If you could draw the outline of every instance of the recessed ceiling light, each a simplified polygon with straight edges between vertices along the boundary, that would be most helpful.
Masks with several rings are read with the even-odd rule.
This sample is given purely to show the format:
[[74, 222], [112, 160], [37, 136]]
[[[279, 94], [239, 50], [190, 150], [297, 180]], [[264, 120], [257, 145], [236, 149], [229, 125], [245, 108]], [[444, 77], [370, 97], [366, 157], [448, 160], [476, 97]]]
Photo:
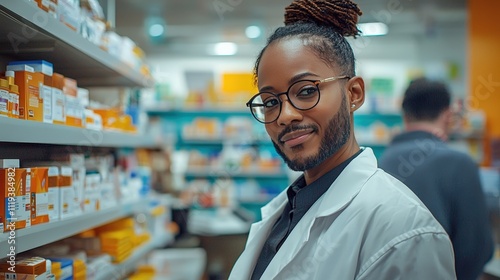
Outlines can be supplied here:
[[217, 55], [232, 55], [236, 54], [238, 48], [236, 44], [231, 42], [221, 42], [214, 45], [214, 54]]
[[251, 39], [253, 39], [258, 38], [261, 34], [261, 29], [257, 26], [248, 26], [245, 31], [246, 36]]
[[150, 26], [148, 31], [150, 36], [153, 37], [158, 37], [163, 35], [165, 30], [164, 26], [160, 24], [157, 23]]
[[358, 28], [362, 31], [361, 36], [379, 36], [386, 35], [388, 32], [388, 27], [385, 23], [379, 22], [373, 22], [369, 23], [362, 23], [358, 24]]

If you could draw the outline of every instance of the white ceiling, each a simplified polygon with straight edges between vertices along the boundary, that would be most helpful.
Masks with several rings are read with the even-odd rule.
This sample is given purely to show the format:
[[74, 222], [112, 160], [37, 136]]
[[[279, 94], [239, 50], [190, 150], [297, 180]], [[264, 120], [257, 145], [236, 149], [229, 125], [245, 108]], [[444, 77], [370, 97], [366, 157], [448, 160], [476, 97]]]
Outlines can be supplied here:
[[[205, 56], [207, 46], [222, 41], [231, 41], [239, 44], [239, 56], [254, 56], [263, 44], [268, 34], [278, 26], [282, 25], [284, 9], [292, 0], [116, 0], [116, 31], [121, 35], [128, 36], [138, 44], [148, 55]], [[436, 30], [444, 32], [459, 29], [463, 30], [467, 16], [466, 9], [466, 0], [358, 0], [358, 4], [363, 12], [360, 22], [381, 21], [389, 25], [389, 36], [423, 36]], [[163, 18], [167, 25], [167, 36], [163, 42], [154, 43], [148, 38], [144, 24], [147, 16], [155, 16]], [[246, 39], [244, 31], [247, 25], [260, 25], [264, 30], [264, 35], [259, 39]]]

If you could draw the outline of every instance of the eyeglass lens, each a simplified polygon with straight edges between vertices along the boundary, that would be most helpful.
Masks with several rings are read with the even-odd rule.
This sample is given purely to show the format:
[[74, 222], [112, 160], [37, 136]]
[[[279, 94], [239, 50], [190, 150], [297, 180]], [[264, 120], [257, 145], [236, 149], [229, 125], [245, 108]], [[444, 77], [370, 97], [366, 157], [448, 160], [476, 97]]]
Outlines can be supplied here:
[[[298, 81], [290, 86], [287, 93], [288, 101], [296, 108], [300, 110], [307, 110], [313, 108], [318, 103], [320, 95], [317, 85], [314, 81]], [[253, 114], [257, 120], [266, 123], [272, 122], [276, 120], [281, 112], [281, 101], [278, 94], [263, 92], [260, 93], [251, 101], [250, 106]]]

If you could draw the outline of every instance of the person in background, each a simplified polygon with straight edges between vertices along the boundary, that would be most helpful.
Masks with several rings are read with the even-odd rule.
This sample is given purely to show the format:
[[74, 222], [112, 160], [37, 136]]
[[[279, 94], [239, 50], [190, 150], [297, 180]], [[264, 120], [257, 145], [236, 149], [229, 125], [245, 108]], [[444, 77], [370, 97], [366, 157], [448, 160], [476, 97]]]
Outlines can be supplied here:
[[419, 78], [410, 83], [405, 92], [402, 105], [405, 131], [393, 139], [380, 158], [379, 167], [403, 182], [419, 197], [448, 233], [452, 242], [455, 254], [455, 263], [457, 279], [462, 280], [476, 280], [482, 273], [484, 266], [492, 256], [494, 247], [488, 216], [486, 203], [480, 182], [478, 166], [468, 155], [451, 149], [446, 145], [447, 133], [452, 114], [450, 108], [451, 97], [449, 91], [443, 83], [423, 78]]
[[455, 279], [453, 251], [448, 235], [420, 200], [402, 183], [378, 168], [376, 159], [371, 148], [360, 148], [354, 136], [353, 113], [364, 103], [365, 91], [363, 78], [355, 75], [355, 58], [346, 37], [360, 35], [356, 25], [361, 12], [356, 3], [340, 0], [295, 0], [285, 9], [285, 26], [279, 28], [268, 38], [268, 42], [257, 58], [254, 71], [259, 91], [247, 104], [253, 116], [264, 125], [277, 151], [292, 170], [304, 172], [297, 180], [262, 208], [262, 220], [251, 226], [246, 246], [233, 268], [229, 279], [316, 279], [320, 280], [379, 279]]

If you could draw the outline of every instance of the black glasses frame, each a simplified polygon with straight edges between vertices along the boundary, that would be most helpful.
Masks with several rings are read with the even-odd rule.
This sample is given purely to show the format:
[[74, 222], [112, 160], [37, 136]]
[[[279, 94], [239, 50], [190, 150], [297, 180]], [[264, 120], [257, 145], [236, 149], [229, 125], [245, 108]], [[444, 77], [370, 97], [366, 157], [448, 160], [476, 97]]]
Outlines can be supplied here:
[[[346, 75], [341, 76], [337, 76], [318, 80], [309, 80], [307, 79], [299, 80], [293, 83], [288, 87], [287, 91], [279, 93], [265, 92], [260, 92], [253, 96], [246, 104], [247, 107], [249, 107], [253, 117], [258, 121], [264, 124], [272, 123], [278, 119], [281, 113], [283, 101], [280, 98], [281, 95], [286, 95], [288, 101], [295, 109], [303, 111], [309, 110], [315, 107], [320, 101], [321, 93], [319, 88], [319, 84], [343, 79], [350, 79], [352, 78]], [[318, 91], [318, 99], [315, 104], [308, 108], [299, 108], [290, 100], [289, 96], [289, 92], [292, 87], [296, 84], [302, 82], [310, 82], [314, 83]], [[260, 95], [265, 93], [266, 94], [270, 94], [276, 97], [279, 103], [279, 112], [276, 117], [276, 118], [271, 121], [263, 121], [258, 118], [255, 114], [253, 109], [256, 104], [252, 105], [253, 100]], [[260, 104], [256, 106], [259, 107], [264, 106], [264, 104]]]

